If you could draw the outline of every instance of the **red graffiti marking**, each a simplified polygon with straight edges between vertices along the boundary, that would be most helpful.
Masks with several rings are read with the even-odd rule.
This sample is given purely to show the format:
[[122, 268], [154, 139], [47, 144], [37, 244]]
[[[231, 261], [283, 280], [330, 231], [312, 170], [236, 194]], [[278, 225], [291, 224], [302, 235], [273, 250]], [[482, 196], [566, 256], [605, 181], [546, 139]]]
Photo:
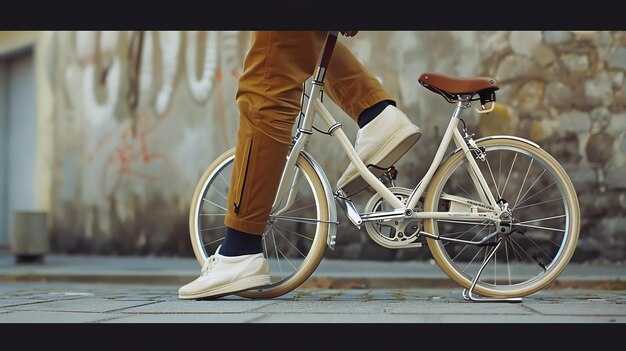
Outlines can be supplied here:
[[[127, 187], [132, 179], [140, 179], [146, 181], [155, 181], [161, 179], [170, 166], [170, 162], [166, 155], [149, 149], [147, 138], [163, 120], [162, 118], [156, 120], [148, 118], [147, 113], [139, 113], [137, 121], [137, 132], [134, 136], [130, 125], [125, 126], [119, 131], [117, 143], [114, 147], [105, 157], [105, 161], [100, 180], [101, 192], [106, 196], [110, 196], [121, 186]], [[98, 142], [93, 151], [88, 154], [88, 162], [92, 163], [107, 142], [115, 137], [116, 130], [106, 133]]]

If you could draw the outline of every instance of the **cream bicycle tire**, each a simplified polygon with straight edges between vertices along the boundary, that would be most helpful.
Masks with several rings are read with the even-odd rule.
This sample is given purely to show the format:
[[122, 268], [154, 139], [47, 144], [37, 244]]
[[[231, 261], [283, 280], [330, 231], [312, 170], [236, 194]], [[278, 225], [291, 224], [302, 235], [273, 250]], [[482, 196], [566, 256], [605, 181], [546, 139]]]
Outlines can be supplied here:
[[[507, 236], [503, 246], [506, 250], [498, 249], [501, 261], [506, 259], [507, 265], [498, 267], [497, 259], [486, 268], [481, 278], [476, 284], [474, 291], [484, 296], [497, 297], [523, 297], [543, 289], [555, 280], [569, 262], [575, 250], [580, 230], [580, 209], [575, 190], [567, 174], [560, 164], [544, 150], [529, 142], [516, 138], [492, 138], [478, 141], [478, 146], [486, 149], [487, 160], [480, 170], [487, 168], [491, 174], [483, 174], [487, 180], [492, 180], [492, 189], [502, 185], [500, 176], [495, 181], [491, 167], [495, 167], [495, 158], [499, 153], [500, 171], [502, 167], [502, 155], [507, 152], [515, 154], [503, 187], [494, 191], [494, 195], [504, 199], [510, 176], [524, 180], [520, 188], [513, 191], [511, 199], [517, 196], [512, 213], [514, 218], [518, 214], [529, 215], [540, 210], [547, 211], [542, 218], [518, 221], [526, 231], [523, 235], [517, 232]], [[474, 258], [478, 257], [479, 249], [472, 246], [468, 252], [460, 253], [451, 249], [451, 244], [443, 241], [427, 238], [428, 247], [434, 259], [448, 276], [466, 289], [470, 289], [475, 273], [470, 272], [472, 263], [474, 272], [478, 271], [475, 264], [467, 261], [471, 255], [472, 248], [477, 252]], [[445, 187], [458, 189], [462, 185], [452, 185], [451, 177], [467, 161], [463, 152], [457, 152], [443, 163], [433, 178], [424, 202], [424, 211], [437, 211], [445, 201], [440, 201], [441, 194]], [[426, 231], [438, 235], [446, 236], [442, 226], [454, 227], [450, 232], [459, 238], [467, 233], [466, 239], [476, 240], [489, 231], [482, 233], [473, 228], [473, 233], [453, 230], [464, 225], [471, 228], [469, 224], [454, 223], [450, 224], [442, 220], [429, 219], [424, 221]], [[518, 266], [513, 267], [519, 277], [512, 276], [509, 258], [509, 247], [512, 258], [520, 260], [526, 255], [529, 263], [518, 262]], [[543, 200], [533, 205], [520, 203], [520, 195], [524, 192], [523, 196], [538, 197]], [[549, 185], [541, 192], [527, 195], [539, 181], [542, 185], [551, 181], [557, 186]], [[535, 168], [544, 169], [531, 186], [530, 170]], [[526, 159], [531, 160], [523, 178], [522, 174]], [[550, 236], [557, 237], [562, 230], [562, 239], [551, 242]], [[521, 156], [519, 170], [514, 167], [518, 156]], [[464, 262], [455, 262], [455, 257], [467, 257]], [[541, 226], [536, 223], [549, 223], [555, 227]], [[538, 259], [552, 260], [546, 264]], [[526, 180], [530, 180], [525, 191], [524, 187]], [[563, 214], [550, 215], [562, 210]], [[543, 179], [546, 173], [550, 176], [547, 180]], [[494, 161], [494, 165], [489, 165], [490, 158]], [[536, 263], [541, 269], [532, 268]], [[452, 195], [469, 196], [463, 193]], [[553, 258], [548, 253], [555, 252]], [[493, 269], [493, 278], [489, 278], [491, 273]], [[483, 256], [487, 256], [486, 247]], [[521, 240], [525, 246], [520, 246]], [[507, 173], [506, 166], [503, 173]]]
[[[270, 267], [271, 285], [236, 293], [241, 296], [254, 299], [265, 298], [271, 298], [283, 295], [297, 288], [309, 278], [318, 266], [324, 255], [329, 231], [329, 220], [330, 216], [327, 197], [320, 177], [309, 159], [300, 154], [295, 166], [303, 173], [303, 177], [298, 181], [305, 179], [312, 192], [314, 204], [317, 220], [314, 231], [311, 235], [282, 231], [277, 234], [272, 227], [281, 222], [281, 216], [272, 224], [268, 223], [268, 229], [264, 235], [264, 255], [270, 259]], [[190, 236], [194, 253], [198, 263], [202, 266], [220, 242], [219, 236], [212, 244], [205, 237], [202, 219], [208, 214], [215, 213], [202, 213], [202, 203], [215, 203], [215, 201], [206, 198], [209, 190], [214, 182], [220, 183], [223, 188], [215, 198], [225, 201], [231, 176], [221, 172], [228, 168], [232, 168], [235, 152], [234, 147], [221, 155], [208, 167], [201, 177], [197, 185], [192, 198], [189, 217]], [[304, 256], [289, 262], [294, 272], [284, 273], [283, 268], [284, 261], [288, 259], [278, 246], [288, 247], [293, 246], [298, 253]], [[306, 254], [302, 254], [303, 249], [291, 242], [287, 245], [283, 243], [276, 243], [276, 238], [288, 240], [284, 235], [295, 234], [300, 238], [306, 236], [307, 240], [298, 240], [297, 245], [307, 245], [301, 243], [311, 241]], [[228, 206], [211, 206], [210, 212], [221, 211], [215, 215], [222, 220]], [[221, 228], [215, 227], [215, 231], [220, 230], [217, 236], [222, 235], [222, 241], [225, 230], [222, 224]], [[312, 223], [306, 223], [305, 228]], [[272, 255], [276, 255], [272, 261]]]

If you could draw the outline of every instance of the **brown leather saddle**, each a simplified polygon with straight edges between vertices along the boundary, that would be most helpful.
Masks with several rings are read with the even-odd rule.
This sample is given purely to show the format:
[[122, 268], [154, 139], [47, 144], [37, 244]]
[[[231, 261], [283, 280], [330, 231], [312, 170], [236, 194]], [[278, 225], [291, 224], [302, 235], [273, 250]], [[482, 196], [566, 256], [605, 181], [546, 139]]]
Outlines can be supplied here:
[[[456, 102], [461, 98], [471, 100], [481, 99], [481, 105], [485, 105], [488, 102], [495, 102], [495, 91], [499, 89], [499, 83], [495, 78], [487, 77], [466, 77], [450, 76], [432, 72], [426, 72], [421, 74], [418, 80], [421, 85], [430, 90], [444, 97], [450, 103]], [[473, 98], [478, 94], [480, 98]]]

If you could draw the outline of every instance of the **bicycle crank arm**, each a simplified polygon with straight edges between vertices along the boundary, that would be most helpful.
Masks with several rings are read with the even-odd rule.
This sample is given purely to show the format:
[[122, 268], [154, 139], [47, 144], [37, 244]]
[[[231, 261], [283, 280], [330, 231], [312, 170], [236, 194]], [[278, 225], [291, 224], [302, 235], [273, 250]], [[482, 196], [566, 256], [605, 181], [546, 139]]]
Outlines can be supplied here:
[[365, 213], [361, 215], [361, 220], [366, 221], [391, 220], [401, 218], [403, 219], [406, 218], [405, 210], [395, 210], [397, 211], [383, 212], [379, 212]]

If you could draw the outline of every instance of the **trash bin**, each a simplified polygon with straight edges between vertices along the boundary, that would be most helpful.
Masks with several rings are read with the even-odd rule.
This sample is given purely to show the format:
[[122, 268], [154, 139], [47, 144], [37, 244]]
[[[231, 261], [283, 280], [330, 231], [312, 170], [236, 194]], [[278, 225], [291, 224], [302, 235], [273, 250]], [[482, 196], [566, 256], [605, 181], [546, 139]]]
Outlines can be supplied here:
[[15, 255], [16, 263], [43, 263], [45, 254], [49, 251], [49, 243], [47, 219], [47, 213], [34, 211], [20, 211], [13, 213], [13, 226], [11, 246], [11, 250]]

